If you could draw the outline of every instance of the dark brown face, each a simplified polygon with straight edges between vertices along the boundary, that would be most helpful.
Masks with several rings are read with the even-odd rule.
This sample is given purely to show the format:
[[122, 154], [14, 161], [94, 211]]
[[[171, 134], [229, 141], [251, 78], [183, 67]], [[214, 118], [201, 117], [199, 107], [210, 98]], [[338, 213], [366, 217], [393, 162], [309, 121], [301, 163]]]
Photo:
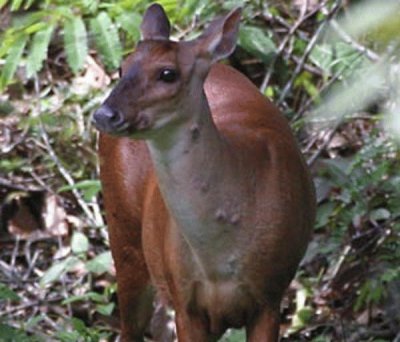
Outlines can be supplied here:
[[235, 46], [241, 11], [237, 9], [230, 12], [227, 16], [214, 20], [203, 34], [194, 40], [183, 42], [174, 42], [169, 40], [170, 24], [163, 8], [157, 4], [153, 4], [146, 10], [141, 26], [141, 32], [143, 39], [138, 45], [134, 53], [123, 63], [121, 79], [104, 103], [93, 115], [93, 122], [97, 129], [108, 134], [148, 139], [165, 127], [187, 120], [199, 106], [205, 78], [212, 64], [218, 60], [225, 58], [232, 52]]
[[186, 59], [181, 52], [180, 43], [164, 40], [150, 40], [139, 42], [135, 52], [122, 64], [122, 77], [102, 106], [93, 114], [93, 122], [97, 129], [108, 134], [123, 136], [146, 137], [166, 125], [179, 119], [179, 109], [183, 107], [180, 99], [184, 98], [183, 94], [190, 72], [187, 67], [191, 61], [182, 62], [182, 58]]

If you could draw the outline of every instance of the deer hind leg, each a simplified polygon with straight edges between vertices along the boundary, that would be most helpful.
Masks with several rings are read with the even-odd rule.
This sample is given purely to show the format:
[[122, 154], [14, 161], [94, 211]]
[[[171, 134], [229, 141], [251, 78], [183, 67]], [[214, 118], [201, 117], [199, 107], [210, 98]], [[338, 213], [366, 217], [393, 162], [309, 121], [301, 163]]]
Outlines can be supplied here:
[[256, 315], [248, 326], [246, 326], [246, 330], [247, 338], [248, 342], [275, 342], [279, 341], [279, 329], [280, 325], [279, 308], [279, 304], [276, 308], [264, 308]]

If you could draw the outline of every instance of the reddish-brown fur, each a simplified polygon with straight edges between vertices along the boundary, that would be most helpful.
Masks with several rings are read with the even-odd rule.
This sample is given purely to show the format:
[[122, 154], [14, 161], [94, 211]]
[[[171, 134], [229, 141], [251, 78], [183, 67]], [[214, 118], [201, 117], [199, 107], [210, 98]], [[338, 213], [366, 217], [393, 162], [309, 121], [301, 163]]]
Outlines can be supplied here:
[[[207, 120], [207, 106], [201, 97], [202, 89], [196, 89], [205, 112], [197, 122], [187, 118], [188, 124], [177, 121], [172, 128], [163, 128], [158, 132], [177, 132], [187, 139], [182, 150], [172, 145], [171, 149], [178, 151], [176, 161], [166, 153], [167, 167], [158, 159], [169, 140], [149, 135], [156, 119], [139, 109], [160, 103], [169, 108], [181, 107], [185, 92], [196, 72], [201, 74], [202, 66], [189, 67], [197, 59], [191, 46], [155, 41], [141, 47], [123, 64], [123, 73], [138, 80], [128, 88], [134, 99], [121, 97], [125, 88], [117, 88], [106, 103], [124, 112], [124, 120], [134, 124], [140, 138], [150, 139], [151, 143], [126, 137], [115, 137], [102, 133], [100, 137], [99, 150], [101, 177], [112, 253], [116, 264], [121, 323], [121, 337], [123, 341], [141, 340], [152, 311], [152, 294], [150, 279], [162, 301], [175, 309], [179, 341], [206, 341], [218, 339], [227, 328], [245, 326], [249, 342], [277, 341], [279, 333], [279, 306], [284, 292], [292, 278], [308, 243], [314, 218], [314, 197], [312, 184], [306, 167], [287, 123], [276, 107], [262, 96], [254, 85], [241, 74], [228, 66], [217, 64], [212, 66], [205, 82], [204, 89], [213, 120]], [[156, 64], [179, 65], [182, 80], [177, 86], [165, 85], [166, 90], [152, 90], [149, 78], [136, 78], [143, 74], [152, 75]], [[231, 25], [235, 13], [225, 21]], [[146, 85], [146, 92], [139, 88], [141, 82]], [[134, 112], [132, 104], [139, 110]]]

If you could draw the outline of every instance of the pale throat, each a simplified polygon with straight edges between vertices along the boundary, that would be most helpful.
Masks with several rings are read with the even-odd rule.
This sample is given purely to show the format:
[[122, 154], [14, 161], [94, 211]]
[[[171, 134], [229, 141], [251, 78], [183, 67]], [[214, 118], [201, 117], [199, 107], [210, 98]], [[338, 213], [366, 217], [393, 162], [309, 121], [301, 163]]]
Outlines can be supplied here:
[[211, 113], [204, 91], [200, 91], [192, 96], [188, 104], [182, 107], [176, 116], [185, 119], [179, 120], [178, 124], [170, 124], [159, 134], [146, 141], [156, 170], [162, 172], [167, 172], [180, 171], [183, 165], [195, 167], [198, 163], [202, 163], [204, 158], [208, 159], [212, 155], [216, 153], [218, 149], [223, 147], [223, 143], [219, 133], [213, 121]]
[[[168, 208], [188, 239], [197, 242], [204, 239], [214, 238], [210, 235], [219, 233], [210, 231], [216, 227], [204, 221], [204, 217], [210, 217], [210, 211], [214, 212], [215, 208], [210, 200], [212, 196], [212, 184], [221, 177], [219, 165], [224, 154], [225, 144], [218, 131], [212, 119], [210, 110], [204, 92], [197, 104], [185, 109], [190, 111], [188, 119], [176, 126], [171, 127], [171, 130], [160, 136], [147, 142], [162, 194]], [[210, 232], [206, 231], [209, 226]]]

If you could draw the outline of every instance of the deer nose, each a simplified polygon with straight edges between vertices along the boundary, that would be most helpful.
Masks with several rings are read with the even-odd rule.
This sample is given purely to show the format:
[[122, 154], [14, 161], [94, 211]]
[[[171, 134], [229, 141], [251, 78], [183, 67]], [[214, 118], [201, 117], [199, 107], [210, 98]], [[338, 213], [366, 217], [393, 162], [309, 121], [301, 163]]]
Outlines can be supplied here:
[[109, 133], [118, 132], [124, 125], [125, 120], [124, 120], [123, 116], [120, 111], [113, 109], [106, 105], [102, 105], [101, 107], [96, 110], [92, 117], [92, 121], [94, 125], [98, 130]]

